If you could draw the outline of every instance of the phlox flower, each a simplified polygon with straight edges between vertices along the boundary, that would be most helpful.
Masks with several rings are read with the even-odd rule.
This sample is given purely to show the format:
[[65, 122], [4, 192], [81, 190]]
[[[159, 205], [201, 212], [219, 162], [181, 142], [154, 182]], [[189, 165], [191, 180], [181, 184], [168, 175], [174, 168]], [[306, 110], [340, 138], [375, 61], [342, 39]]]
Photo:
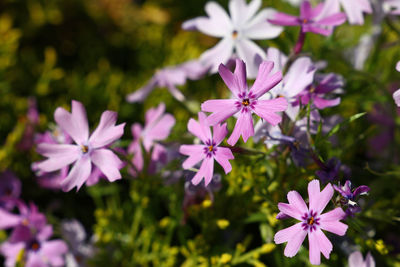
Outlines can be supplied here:
[[[262, 0], [253, 0], [247, 4], [245, 0], [229, 0], [229, 9], [230, 17], [227, 13], [220, 5], [215, 2], [208, 2], [204, 8], [208, 16], [195, 18], [185, 22], [182, 27], [187, 30], [197, 30], [203, 33], [214, 37], [221, 38], [218, 44], [206, 51], [201, 55], [200, 60], [211, 66], [211, 73], [217, 72], [219, 64], [227, 64], [228, 60], [232, 57], [234, 52], [248, 64], [252, 62], [257, 54], [265, 58], [265, 52], [255, 43], [251, 40], [258, 40], [271, 39], [277, 37], [282, 31], [282, 27], [272, 25], [266, 20], [273, 17], [275, 10], [271, 9], [262, 9], [258, 14], [257, 12], [261, 6]], [[257, 73], [257, 68], [253, 68], [253, 66], [249, 65], [248, 76], [254, 78]]]
[[54, 114], [54, 118], [61, 130], [66, 132], [73, 140], [76, 144], [58, 144], [42, 143], [37, 146], [37, 152], [48, 158], [35, 166], [43, 172], [50, 172], [58, 170], [73, 163], [74, 164], [68, 175], [61, 183], [64, 191], [68, 191], [76, 186], [78, 190], [89, 177], [93, 169], [92, 163], [103, 173], [110, 182], [121, 179], [121, 175], [119, 170], [123, 164], [121, 160], [107, 147], [123, 135], [125, 123], [116, 125], [117, 116], [117, 112], [107, 111], [103, 112], [99, 124], [90, 137], [86, 114], [84, 106], [79, 101], [72, 101], [72, 112], [70, 113], [61, 107], [57, 108]]
[[269, 23], [270, 22], [277, 25], [288, 26], [301, 26], [301, 33], [311, 32], [327, 36], [332, 34], [332, 26], [337, 26], [342, 24], [345, 22], [346, 18], [345, 14], [339, 13], [330, 14], [327, 16], [321, 16], [324, 6], [322, 2], [314, 8], [312, 8], [311, 3], [306, 0], [302, 2], [300, 8], [300, 15], [301, 16], [297, 17], [283, 13], [276, 13], [272, 19], [269, 19]]
[[65, 242], [61, 240], [47, 240], [52, 236], [53, 232], [51, 225], [47, 225], [33, 237], [25, 242], [17, 242], [5, 241], [0, 247], [0, 253], [5, 256], [5, 267], [14, 267], [19, 260], [21, 255], [21, 252], [24, 251], [22, 260], [26, 263], [22, 266], [29, 267], [51, 267], [64, 266], [64, 259], [63, 255], [67, 252], [68, 248]]
[[224, 139], [228, 132], [226, 123], [222, 125], [218, 124], [214, 125], [212, 135], [210, 127], [207, 123], [207, 119], [205, 114], [199, 111], [198, 116], [199, 120], [198, 122], [193, 119], [190, 119], [187, 126], [190, 133], [199, 138], [203, 144], [193, 145], [181, 145], [179, 151], [181, 154], [189, 156], [182, 164], [183, 168], [187, 169], [191, 168], [202, 160], [200, 168], [191, 181], [195, 185], [199, 184], [204, 177], [206, 187], [210, 183], [213, 176], [214, 164], [215, 159], [223, 168], [226, 174], [231, 171], [232, 167], [228, 160], [234, 159], [234, 156], [229, 148], [219, 146]]
[[372, 14], [372, 8], [369, 0], [326, 0], [325, 6], [322, 12], [327, 15], [334, 14], [340, 12], [340, 6], [342, 6], [346, 14], [348, 20], [350, 24], [356, 24], [360, 25], [364, 24], [364, 20], [363, 13], [367, 13]]
[[271, 124], [276, 125], [283, 119], [276, 113], [286, 110], [288, 103], [283, 97], [267, 100], [259, 100], [262, 96], [282, 80], [282, 75], [280, 71], [270, 75], [272, 68], [273, 70], [274, 63], [270, 61], [265, 61], [260, 64], [258, 75], [252, 87], [248, 89], [246, 77], [246, 64], [241, 60], [237, 59], [234, 74], [225, 66], [222, 63], [219, 68], [220, 75], [234, 96], [234, 99], [222, 99], [205, 101], [201, 106], [202, 111], [213, 113], [206, 119], [210, 125], [215, 125], [224, 121], [235, 114], [239, 115], [234, 129], [227, 142], [231, 145], [235, 145], [241, 135], [244, 141], [247, 142], [248, 138], [254, 135], [254, 131], [252, 114], [254, 113]]
[[354, 189], [352, 189], [351, 183], [348, 179], [343, 186], [337, 185], [339, 186], [333, 185], [334, 189], [342, 195], [341, 201], [342, 205], [346, 205], [347, 207], [346, 211], [346, 215], [354, 217], [354, 214], [360, 212], [361, 210], [360, 206], [357, 203], [358, 197], [361, 195], [367, 195], [370, 190], [369, 186], [363, 185], [362, 185]]
[[126, 100], [131, 103], [138, 102], [143, 102], [147, 97], [155, 88], [159, 87], [161, 88], [166, 87], [171, 94], [179, 101], [183, 101], [185, 98], [183, 94], [175, 86], [185, 85], [187, 79], [196, 80], [202, 77], [208, 71], [209, 67], [207, 67], [199, 61], [193, 60], [180, 64], [181, 65], [166, 67], [157, 71], [146, 85], [134, 92], [130, 94], [126, 97]]
[[364, 262], [361, 252], [357, 251], [356, 251], [351, 254], [350, 255], [348, 261], [349, 267], [375, 267], [375, 262], [370, 252], [368, 252]]
[[128, 153], [133, 154], [132, 163], [136, 170], [131, 170], [131, 173], [136, 176], [137, 175], [136, 171], [142, 171], [143, 169], [144, 161], [141, 144], [142, 144], [146, 152], [151, 154], [151, 160], [149, 166], [149, 172], [154, 173], [156, 169], [156, 163], [166, 163], [166, 158], [167, 152], [165, 147], [158, 142], [166, 139], [169, 135], [171, 130], [175, 123], [175, 119], [171, 114], [165, 113], [165, 103], [160, 103], [158, 107], [149, 109], [146, 113], [145, 118], [145, 124], [144, 128], [138, 123], [133, 124], [131, 127], [131, 131], [134, 139], [128, 148]]
[[321, 214], [333, 196], [333, 189], [330, 183], [320, 192], [320, 185], [318, 180], [313, 180], [308, 184], [309, 208], [306, 204], [298, 192], [294, 191], [290, 191], [287, 196], [289, 203], [279, 203], [278, 207], [281, 213], [301, 221], [300, 222], [288, 228], [281, 230], [275, 234], [274, 240], [276, 244], [287, 242], [284, 252], [284, 256], [292, 257], [297, 254], [306, 236], [308, 236], [309, 246], [309, 257], [311, 264], [320, 265], [320, 252], [328, 259], [333, 248], [332, 244], [322, 231], [325, 230], [343, 236], [347, 230], [348, 226], [339, 221], [344, 218], [345, 214], [341, 208], [337, 208], [326, 213]]
[[[396, 90], [393, 94], [393, 99], [394, 99], [397, 106], [400, 107], [400, 89]], [[399, 61], [396, 66], [396, 69], [399, 73], [400, 71], [400, 61]]]

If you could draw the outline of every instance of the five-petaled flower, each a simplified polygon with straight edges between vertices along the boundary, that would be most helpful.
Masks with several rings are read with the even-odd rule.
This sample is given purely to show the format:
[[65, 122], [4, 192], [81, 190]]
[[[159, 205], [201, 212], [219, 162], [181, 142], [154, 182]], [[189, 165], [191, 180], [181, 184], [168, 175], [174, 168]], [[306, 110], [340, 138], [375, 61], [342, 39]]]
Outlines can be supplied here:
[[214, 113], [207, 118], [209, 125], [215, 125], [224, 121], [238, 112], [238, 118], [234, 129], [230, 137], [227, 142], [231, 145], [235, 145], [241, 134], [244, 142], [247, 142], [248, 138], [254, 135], [254, 131], [252, 113], [254, 113], [271, 124], [276, 125], [282, 120], [281, 116], [275, 113], [286, 110], [288, 104], [285, 98], [281, 97], [275, 99], [265, 100], [258, 99], [279, 83], [282, 79], [282, 73], [279, 71], [271, 75], [269, 74], [273, 68], [274, 63], [270, 61], [263, 61], [260, 65], [257, 77], [252, 87], [248, 89], [246, 77], [246, 64], [241, 60], [237, 59], [235, 71], [233, 74], [224, 64], [220, 64], [219, 71], [220, 75], [236, 99], [222, 99], [205, 101], [201, 106], [202, 111]]
[[211, 130], [206, 121], [206, 115], [200, 111], [198, 115], [200, 121], [198, 122], [191, 118], [188, 123], [188, 130], [204, 143], [200, 145], [182, 145], [180, 148], [179, 153], [190, 156], [183, 163], [183, 168], [188, 169], [192, 167], [202, 160], [202, 163], [200, 169], [192, 179], [192, 183], [196, 185], [200, 183], [204, 176], [206, 186], [209, 184], [213, 176], [214, 163], [214, 159], [222, 166], [226, 174], [231, 171], [232, 167], [228, 160], [234, 159], [234, 156], [229, 148], [219, 146], [224, 139], [228, 132], [226, 123], [222, 125], [218, 124], [213, 127], [213, 135], [211, 134]]
[[347, 230], [348, 226], [339, 221], [344, 218], [345, 214], [341, 208], [337, 208], [324, 214], [322, 212], [332, 198], [334, 192], [331, 184], [329, 184], [320, 192], [320, 185], [318, 180], [313, 180], [308, 184], [309, 208], [299, 193], [295, 191], [290, 191], [287, 196], [289, 203], [279, 203], [278, 207], [281, 213], [299, 220], [300, 222], [288, 228], [281, 230], [275, 234], [274, 241], [278, 244], [288, 242], [284, 251], [284, 255], [288, 257], [292, 257], [296, 255], [306, 236], [308, 235], [309, 245], [309, 258], [311, 263], [316, 265], [320, 264], [320, 253], [322, 253], [328, 260], [333, 247], [329, 240], [321, 230], [325, 230], [343, 236]]
[[46, 172], [51, 172], [62, 168], [70, 164], [75, 163], [68, 175], [62, 182], [63, 191], [68, 191], [76, 186], [78, 190], [89, 177], [93, 169], [92, 163], [101, 170], [108, 180], [112, 182], [122, 177], [119, 170], [123, 165], [122, 161], [107, 147], [123, 135], [125, 123], [116, 125], [117, 116], [117, 112], [107, 111], [103, 112], [99, 124], [89, 138], [89, 131], [85, 108], [79, 101], [72, 101], [72, 112], [70, 113], [60, 107], [55, 110], [54, 117], [60, 129], [64, 131], [74, 140], [75, 144], [58, 144], [42, 143], [37, 146], [37, 152], [48, 158], [35, 166], [40, 170]]

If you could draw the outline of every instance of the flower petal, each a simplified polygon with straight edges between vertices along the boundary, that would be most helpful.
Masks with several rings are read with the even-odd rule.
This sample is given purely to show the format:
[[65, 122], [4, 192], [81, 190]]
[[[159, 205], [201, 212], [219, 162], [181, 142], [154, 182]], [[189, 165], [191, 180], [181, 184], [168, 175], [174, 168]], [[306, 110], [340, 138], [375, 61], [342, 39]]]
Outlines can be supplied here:
[[258, 66], [255, 64], [251, 64], [254, 62], [256, 55], [260, 56], [261, 58], [265, 58], [266, 54], [263, 49], [262, 49], [256, 44], [250, 40], [243, 38], [245, 39], [240, 39], [236, 41], [236, 46], [235, 46], [238, 57], [242, 59], [246, 64], [247, 68], [247, 77], [249, 78], [253, 78], [257, 76]]
[[218, 3], [214, 2], [208, 2], [205, 7], [205, 10], [209, 17], [201, 17], [197, 19], [196, 24], [198, 30], [208, 35], [216, 37], [222, 37], [228, 35], [232, 30], [232, 23], [227, 13]]
[[190, 133], [199, 138], [204, 144], [209, 140], [211, 140], [212, 137], [210, 128], [207, 124], [207, 119], [206, 115], [202, 112], [198, 113], [199, 122], [193, 119], [190, 119], [187, 126]]
[[201, 107], [202, 111], [210, 112], [214, 112], [209, 117], [208, 115], [207, 121], [208, 125], [215, 125], [224, 121], [239, 111], [240, 109], [241, 108], [236, 105], [237, 100], [231, 99], [219, 99], [215, 100], [208, 100], [203, 103], [202, 103]]
[[281, 71], [279, 71], [270, 76], [270, 73], [274, 66], [274, 62], [270, 61], [263, 61], [260, 65], [259, 67], [257, 76], [255, 81], [250, 91], [258, 98], [262, 96], [267, 92], [277, 85], [282, 79], [282, 75]]
[[337, 207], [339, 208], [335, 208], [335, 209], [328, 212], [320, 215], [321, 223], [323, 222], [332, 221], [338, 221], [345, 218], [346, 213], [341, 209], [343, 208]]
[[232, 169], [232, 167], [229, 161], [230, 159], [234, 159], [234, 157], [230, 149], [225, 147], [218, 147], [215, 153], [214, 159], [222, 166], [225, 172], [225, 174], [229, 173]]
[[324, 210], [326, 206], [332, 198], [334, 191], [332, 186], [330, 183], [326, 185], [326, 186], [320, 193], [317, 202], [318, 202], [318, 206], [317, 210], [313, 210], [319, 214], [321, 214], [323, 210]]
[[303, 230], [301, 225], [302, 223], [301, 222], [285, 229], [281, 230], [275, 234], [274, 239], [275, 243], [278, 244], [282, 243], [287, 242], [287, 244], [284, 251], [284, 255], [288, 257], [292, 257], [296, 255], [308, 232]]
[[400, 107], [400, 89], [396, 90], [393, 94], [393, 98], [397, 106]]
[[291, 191], [287, 194], [287, 198], [289, 202], [289, 204], [296, 208], [301, 215], [308, 212], [308, 208], [306, 204], [300, 194], [296, 191]]
[[351, 254], [350, 255], [348, 261], [349, 267], [356, 267], [365, 266], [361, 252], [357, 251], [356, 251]]
[[199, 170], [196, 174], [192, 179], [191, 181], [194, 185], [198, 185], [201, 181], [204, 176], [205, 182], [205, 186], [207, 186], [210, 182], [212, 178], [213, 174], [214, 160], [212, 157], [206, 157], [203, 161], [201, 166]]
[[279, 97], [279, 98], [268, 100], [258, 100], [256, 105], [254, 107], [254, 112], [259, 116], [274, 126], [281, 122], [282, 118], [280, 115], [276, 114], [276, 112], [284, 111], [287, 108], [288, 104], [287, 100], [283, 97]]
[[139, 102], [143, 102], [147, 97], [154, 89], [157, 85], [157, 80], [154, 76], [148, 83], [134, 92], [128, 95], [127, 94], [126, 100], [127, 102], [132, 103]]
[[73, 100], [72, 103], [71, 114], [64, 109], [60, 107], [55, 110], [54, 116], [55, 120], [62, 130], [68, 133], [77, 144], [82, 145], [87, 143], [89, 132], [87, 118], [85, 109], [82, 103]]
[[348, 226], [345, 224], [339, 221], [324, 221], [323, 223], [321, 222], [320, 228], [322, 229], [338, 235], [341, 236], [342, 236], [346, 233]]
[[97, 166], [110, 182], [112, 182], [116, 180], [121, 179], [121, 175], [119, 169], [121, 169], [123, 165], [123, 163], [119, 158], [118, 156], [114, 154], [111, 150], [107, 149], [95, 149], [90, 156], [93, 163]]
[[43, 253], [51, 264], [53, 266], [62, 266], [64, 265], [64, 261], [62, 255], [66, 253], [68, 251], [68, 247], [66, 243], [64, 241], [60, 240], [50, 240], [52, 241], [47, 241], [43, 243], [41, 249], [41, 253]]
[[216, 144], [217, 147], [224, 139], [228, 133], [227, 126], [227, 124], [225, 123], [223, 124], [218, 124], [213, 126], [213, 140]]
[[304, 212], [303, 212], [297, 208], [297, 206], [291, 204], [283, 203], [278, 203], [278, 209], [283, 213], [289, 216], [301, 221], [304, 214]]
[[316, 235], [316, 231], [312, 231], [314, 232], [308, 232], [309, 248], [309, 257], [310, 263], [314, 265], [318, 265], [321, 263], [320, 254], [321, 251], [317, 234]]
[[61, 183], [61, 185], [64, 192], [69, 191], [76, 186], [78, 191], [80, 188], [87, 179], [89, 176], [91, 172], [91, 164], [90, 157], [88, 156], [83, 156], [76, 162], [70, 171], [68, 175]]
[[301, 24], [298, 18], [294, 16], [279, 12], [277, 12], [272, 19], [269, 19], [268, 21], [273, 24], [285, 26], [297, 26]]
[[309, 206], [309, 208], [310, 211], [318, 212], [319, 200], [320, 189], [320, 185], [319, 180], [313, 179], [315, 180], [310, 181], [308, 185]]
[[291, 98], [297, 96], [301, 91], [305, 90], [308, 86], [312, 84], [314, 78], [314, 74], [316, 70], [310, 58], [306, 57], [300, 57], [292, 64], [289, 70], [283, 79], [285, 96]]
[[143, 144], [146, 151], [150, 151], [151, 146], [153, 145], [154, 141], [158, 141], [166, 139], [169, 135], [172, 127], [174, 126], [175, 122], [175, 118], [170, 114], [164, 114], [159, 120], [149, 125], [146, 125], [143, 136]]
[[204, 152], [205, 145], [181, 145], [179, 151], [182, 154], [189, 156], [183, 163], [182, 166], [184, 169], [188, 169], [194, 166], [195, 165], [200, 161], [205, 158], [206, 154]]
[[252, 114], [250, 111], [246, 111], [248, 112], [242, 112], [240, 113], [236, 123], [233, 131], [231, 135], [227, 141], [229, 145], [234, 146], [238, 140], [241, 134], [244, 142], [247, 142], [248, 138], [254, 135], [254, 130]]
[[220, 64], [226, 64], [232, 55], [233, 51], [234, 44], [231, 38], [223, 38], [222, 40], [218, 42], [215, 46], [209, 49], [202, 53], [200, 57], [200, 61], [204, 63], [206, 66], [210, 66], [210, 72], [212, 73], [216, 73]]
[[47, 157], [48, 159], [38, 163], [34, 166], [44, 172], [51, 172], [62, 168], [72, 163], [77, 160], [81, 156], [80, 148], [75, 145], [60, 144], [56, 144], [40, 143], [37, 148], [38, 153]]
[[322, 231], [318, 228], [317, 229], [309, 234], [309, 235], [314, 236], [313, 239], [315, 238], [316, 242], [318, 242], [318, 247], [320, 251], [325, 257], [325, 258], [329, 259], [330, 254], [333, 248], [332, 244]]
[[375, 263], [374, 259], [371, 254], [372, 253], [368, 252], [366, 257], [365, 262], [366, 267], [375, 267]]
[[21, 220], [21, 217], [17, 215], [10, 213], [5, 210], [1, 208], [0, 209], [0, 219], [1, 217], [0, 224], [0, 229], [6, 229], [11, 228], [19, 224]]
[[[237, 79], [233, 73], [228, 69], [228, 67], [221, 63], [219, 67], [219, 73], [224, 82], [228, 88], [236, 98], [241, 93], [242, 89], [239, 84]], [[236, 60], [236, 67], [237, 71], [239, 69], [240, 61], [241, 60]], [[236, 69], [235, 72], [236, 74]]]
[[268, 22], [268, 18], [274, 18], [276, 11], [272, 9], [264, 9], [260, 12], [252, 19], [246, 24], [244, 31], [244, 35], [248, 38], [254, 40], [259, 40], [270, 39], [275, 38], [280, 35], [283, 29], [282, 27], [274, 25]]
[[90, 137], [89, 142], [92, 148], [97, 148], [104, 147], [112, 143], [118, 139], [123, 135], [125, 123], [120, 124], [115, 126], [117, 119], [118, 113], [110, 111], [106, 111], [102, 113], [99, 125], [97, 127]]
[[236, 60], [236, 64], [234, 74], [235, 78], [236, 78], [239, 89], [239, 92], [242, 92], [247, 90], [246, 68], [246, 65], [243, 60], [237, 59]]

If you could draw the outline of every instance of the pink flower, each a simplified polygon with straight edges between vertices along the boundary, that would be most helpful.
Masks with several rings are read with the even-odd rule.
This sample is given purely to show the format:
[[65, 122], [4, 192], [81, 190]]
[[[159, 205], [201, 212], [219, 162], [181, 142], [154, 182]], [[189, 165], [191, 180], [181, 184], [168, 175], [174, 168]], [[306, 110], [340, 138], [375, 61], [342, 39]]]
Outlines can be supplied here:
[[54, 117], [60, 129], [66, 132], [73, 140], [76, 144], [58, 144], [42, 143], [38, 145], [37, 150], [40, 154], [48, 158], [35, 166], [43, 172], [50, 172], [61, 169], [70, 164], [74, 164], [68, 175], [62, 182], [63, 191], [68, 191], [76, 186], [78, 190], [89, 177], [93, 169], [92, 163], [101, 170], [101, 171], [107, 178], [111, 182], [121, 178], [119, 170], [122, 166], [122, 162], [111, 150], [106, 148], [123, 135], [125, 123], [116, 125], [117, 116], [117, 112], [107, 111], [103, 112], [99, 125], [89, 138], [88, 123], [84, 106], [79, 101], [72, 101], [72, 112], [70, 113], [60, 107], [56, 109]]
[[322, 12], [325, 4], [320, 4], [314, 8], [312, 8], [311, 3], [306, 0], [302, 2], [300, 9], [300, 15], [301, 16], [297, 17], [283, 13], [276, 13], [273, 19], [271, 19], [268, 21], [276, 25], [289, 26], [301, 26], [301, 32], [311, 32], [323, 35], [328, 36], [332, 34], [332, 26], [337, 26], [342, 24], [345, 22], [346, 18], [345, 14], [341, 13], [338, 11], [333, 14], [328, 14], [326, 17]]
[[348, 260], [349, 262], [349, 267], [375, 267], [375, 262], [370, 252], [369, 251], [364, 262], [361, 252], [357, 251], [355, 252], [354, 252], [350, 255]]
[[237, 113], [239, 115], [233, 132], [227, 142], [231, 145], [235, 145], [241, 134], [244, 142], [247, 142], [248, 138], [254, 135], [254, 131], [252, 113], [256, 113], [260, 117], [273, 125], [277, 125], [283, 119], [276, 112], [285, 111], [288, 105], [287, 101], [282, 97], [269, 100], [260, 100], [258, 99], [282, 80], [282, 75], [280, 71], [270, 75], [271, 70], [273, 69], [274, 63], [270, 61], [263, 61], [260, 65], [257, 77], [252, 87], [248, 89], [246, 78], [246, 64], [241, 60], [237, 59], [235, 71], [233, 74], [225, 65], [221, 64], [219, 68], [220, 75], [236, 99], [228, 99], [208, 100], [201, 105], [202, 111], [211, 112], [213, 113], [206, 119], [210, 125], [215, 125], [222, 122]]
[[[400, 89], [396, 90], [393, 94], [393, 99], [394, 99], [397, 106], [400, 107]], [[396, 66], [396, 70], [400, 72], [400, 61], [399, 61]]]
[[139, 102], [143, 102], [152, 91], [157, 87], [166, 87], [172, 95], [174, 97], [179, 101], [183, 101], [185, 98], [183, 94], [176, 88], [176, 86], [185, 84], [187, 79], [193, 80], [197, 80], [203, 76], [210, 69], [199, 61], [191, 60], [176, 66], [166, 67], [156, 72], [147, 84], [141, 88], [127, 96], [126, 100], [131, 103]]
[[318, 180], [313, 180], [308, 184], [309, 208], [306, 204], [298, 192], [294, 191], [290, 191], [287, 196], [289, 204], [279, 202], [278, 207], [281, 212], [280, 215], [286, 215], [294, 218], [300, 221], [300, 222], [288, 228], [281, 230], [275, 234], [274, 240], [276, 244], [287, 243], [284, 253], [285, 256], [292, 257], [296, 255], [307, 234], [308, 235], [309, 245], [309, 257], [311, 264], [320, 265], [320, 252], [328, 259], [333, 247], [331, 243], [322, 231], [325, 230], [341, 236], [345, 234], [348, 226], [339, 221], [344, 218], [345, 213], [341, 208], [337, 208], [324, 214], [322, 212], [331, 199], [334, 192], [330, 183], [320, 193], [320, 185]]
[[[175, 123], [175, 119], [171, 114], [165, 113], [165, 104], [161, 103], [157, 108], [152, 108], [147, 111], [145, 117], [145, 125], [144, 129], [138, 122], [132, 125], [131, 129], [133, 137], [133, 141], [128, 148], [128, 153], [133, 154], [132, 163], [139, 172], [143, 170], [144, 161], [141, 143], [148, 154], [152, 149], [151, 160], [149, 167], [149, 172], [154, 174], [157, 162], [166, 163], [166, 156], [167, 152], [164, 146], [157, 142], [164, 140], [169, 136], [171, 130]], [[137, 175], [136, 171], [131, 170], [131, 173], [135, 176]]]
[[200, 139], [204, 143], [197, 145], [182, 145], [179, 150], [181, 154], [189, 156], [182, 164], [183, 168], [187, 169], [191, 168], [199, 162], [202, 161], [201, 167], [191, 181], [195, 185], [199, 184], [204, 176], [205, 182], [205, 187], [209, 184], [213, 176], [214, 163], [214, 159], [222, 166], [226, 174], [230, 172], [232, 168], [229, 160], [235, 158], [229, 148], [219, 146], [227, 134], [228, 133], [226, 123], [222, 125], [218, 124], [213, 127], [214, 137], [211, 133], [210, 127], [208, 126], [206, 121], [207, 119], [205, 114], [201, 112], [198, 113], [199, 123], [193, 119], [190, 119], [188, 123], [188, 131]]

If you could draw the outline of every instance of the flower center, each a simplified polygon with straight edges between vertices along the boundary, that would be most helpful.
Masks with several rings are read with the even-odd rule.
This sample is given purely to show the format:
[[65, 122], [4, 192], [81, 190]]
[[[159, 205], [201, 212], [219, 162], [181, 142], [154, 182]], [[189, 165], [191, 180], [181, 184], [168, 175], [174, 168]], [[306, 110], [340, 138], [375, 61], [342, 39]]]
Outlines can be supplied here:
[[320, 223], [319, 224], [320, 219], [317, 215], [317, 213], [310, 210], [309, 212], [304, 214], [302, 217], [303, 221], [302, 226], [303, 230], [312, 232], [316, 230]]
[[307, 222], [308, 225], [313, 225], [314, 223], [314, 217], [312, 217], [308, 219]]
[[208, 151], [211, 152], [213, 151], [213, 145], [211, 145], [208, 147]]
[[24, 226], [28, 226], [29, 224], [29, 222], [27, 218], [24, 218], [21, 222], [22, 225]]
[[206, 146], [204, 148], [204, 152], [208, 158], [209, 157], [210, 157], [215, 154], [216, 150], [217, 150], [216, 143], [212, 140], [208, 140], [205, 144]]
[[84, 145], [81, 145], [81, 149], [83, 153], [87, 153], [89, 149], [88, 146]]
[[303, 19], [303, 23], [305, 24], [308, 23], [309, 20], [307, 19]]
[[247, 106], [251, 103], [250, 102], [248, 98], [247, 98], [242, 101], [242, 105]]
[[232, 38], [235, 39], [238, 37], [238, 33], [235, 29], [232, 33]]
[[31, 248], [33, 251], [37, 251], [40, 247], [39, 243], [37, 242], [33, 242], [31, 246]]

